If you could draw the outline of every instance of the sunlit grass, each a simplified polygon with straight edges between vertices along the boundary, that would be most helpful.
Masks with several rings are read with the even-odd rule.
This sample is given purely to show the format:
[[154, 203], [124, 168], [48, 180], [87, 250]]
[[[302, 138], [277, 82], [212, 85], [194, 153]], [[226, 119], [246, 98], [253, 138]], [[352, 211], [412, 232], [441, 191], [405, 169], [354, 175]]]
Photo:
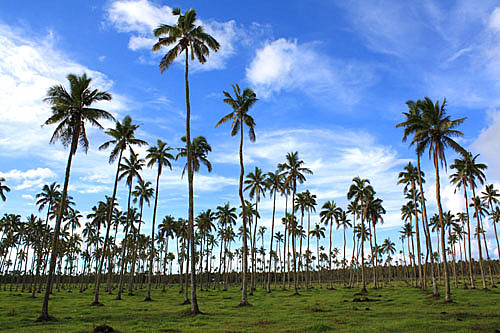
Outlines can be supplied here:
[[177, 286], [171, 286], [165, 294], [158, 290], [153, 291], [153, 302], [143, 302], [146, 290], [138, 290], [135, 296], [125, 296], [122, 301], [117, 301], [111, 296], [103, 292], [100, 300], [106, 305], [102, 307], [91, 307], [92, 296], [90, 291], [83, 293], [62, 291], [51, 298], [50, 313], [58, 320], [46, 323], [34, 323], [40, 311], [42, 296], [32, 300], [27, 293], [0, 291], [0, 330], [8, 332], [91, 332], [95, 326], [106, 324], [121, 332], [175, 332], [180, 331], [273, 332], [277, 331], [296, 332], [310, 331], [395, 332], [420, 331], [424, 332], [473, 331], [493, 331], [500, 328], [500, 290], [494, 289], [489, 291], [452, 289], [454, 302], [447, 304], [442, 299], [433, 299], [430, 293], [395, 283], [377, 290], [369, 290], [368, 297], [376, 301], [364, 302], [352, 302], [358, 289], [345, 289], [338, 285], [336, 290], [320, 289], [300, 290], [301, 296], [291, 296], [292, 292], [276, 289], [269, 295], [260, 287], [250, 299], [251, 307], [237, 307], [240, 300], [240, 290], [236, 287], [225, 292], [214, 290], [199, 293], [199, 305], [204, 314], [193, 317], [189, 313], [189, 305], [180, 305], [184, 298], [178, 291]]

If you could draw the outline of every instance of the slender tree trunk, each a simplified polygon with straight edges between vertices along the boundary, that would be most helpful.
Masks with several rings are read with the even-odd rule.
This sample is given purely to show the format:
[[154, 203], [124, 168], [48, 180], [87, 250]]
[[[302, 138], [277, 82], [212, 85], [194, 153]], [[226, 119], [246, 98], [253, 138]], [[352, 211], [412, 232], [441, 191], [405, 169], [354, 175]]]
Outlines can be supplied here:
[[99, 301], [99, 293], [101, 273], [104, 261], [106, 257], [106, 254], [108, 251], [109, 234], [111, 225], [114, 204], [116, 196], [118, 181], [119, 171], [119, 167], [121, 162], [122, 156], [123, 151], [121, 149], [119, 156], [117, 169], [115, 177], [113, 193], [110, 205], [108, 209], [107, 218], [107, 226], [100, 263], [99, 262], [99, 267], [96, 273], [94, 296], [93, 303], [92, 301], [91, 305], [103, 305]]
[[[273, 202], [273, 203], [272, 224], [270, 241], [269, 262], [269, 267], [267, 277], [267, 292], [270, 293], [271, 291], [271, 272], [272, 254], [273, 248], [274, 228], [275, 216], [276, 196], [276, 190], [274, 191]], [[278, 247], [279, 249], [279, 245], [278, 243]]]
[[434, 161], [436, 180], [436, 198], [438, 209], [441, 229], [440, 231], [441, 245], [443, 264], [445, 283], [445, 302], [452, 302], [449, 280], [449, 272], [448, 272], [445, 243], [445, 232], [442, 207], [441, 205], [440, 186], [439, 169], [437, 152], [438, 151], [434, 150]]
[[63, 208], [65, 207], [67, 198], [67, 193], [69, 182], [72, 160], [77, 149], [78, 139], [80, 135], [80, 128], [74, 130], [71, 147], [67, 163], [65, 174], [65, 179], [63, 187], [63, 191], [61, 197], [61, 203], [58, 210], [56, 221], [54, 229], [54, 234], [52, 242], [52, 251], [50, 259], [49, 269], [41, 314], [37, 321], [46, 321], [51, 319], [48, 312], [48, 307], [49, 299], [52, 287], [52, 282], [56, 264], [58, 248], [58, 240], [60, 232], [60, 228], [64, 211]]
[[[151, 239], [151, 243], [150, 256], [149, 260], [150, 262], [148, 274], [148, 288], [147, 295], [145, 299], [145, 301], [151, 301], [151, 283], [153, 266], [153, 262], [154, 254], [153, 256], [154, 249], [155, 233], [155, 229], [156, 215], [158, 198], [159, 188], [159, 183], [161, 172], [161, 162], [158, 163], [160, 163], [158, 168], [157, 181], [155, 193], [155, 202], [153, 212], [152, 226]], [[166, 252], [168, 252], [168, 248], [167, 247]]]
[[117, 295], [116, 300], [121, 300], [121, 295], [123, 291], [124, 278], [124, 274], [126, 269], [127, 263], [127, 240], [129, 228], [130, 223], [134, 223], [129, 219], [131, 218], [130, 209], [131, 209], [130, 205], [132, 186], [132, 184], [129, 184], [128, 204], [127, 207], [127, 215], [125, 229], [125, 235], [122, 241], [122, 250], [120, 274], [118, 286], [118, 291]]

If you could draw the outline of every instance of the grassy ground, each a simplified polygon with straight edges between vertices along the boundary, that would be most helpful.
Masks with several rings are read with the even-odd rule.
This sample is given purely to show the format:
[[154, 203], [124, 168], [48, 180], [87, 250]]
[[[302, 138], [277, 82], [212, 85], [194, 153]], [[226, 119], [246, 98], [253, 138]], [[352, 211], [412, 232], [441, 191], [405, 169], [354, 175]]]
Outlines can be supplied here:
[[89, 307], [92, 297], [90, 291], [84, 293], [63, 291], [51, 297], [50, 312], [58, 320], [47, 323], [34, 323], [40, 312], [42, 297], [31, 299], [27, 293], [0, 291], [0, 331], [5, 332], [91, 332], [96, 325], [106, 324], [121, 332], [178, 332], [182, 331], [269, 332], [340, 331], [351, 332], [402, 332], [419, 331], [423, 332], [476, 331], [493, 332], [500, 327], [500, 290], [496, 289], [488, 291], [452, 289], [454, 303], [444, 304], [442, 299], [432, 299], [428, 292], [393, 284], [378, 290], [369, 290], [368, 297], [378, 301], [366, 302], [352, 302], [358, 289], [344, 289], [340, 286], [335, 290], [319, 289], [301, 290], [301, 296], [292, 296], [290, 291], [275, 290], [271, 295], [260, 289], [249, 299], [253, 306], [242, 308], [236, 306], [240, 299], [240, 290], [235, 288], [225, 292], [211, 291], [198, 293], [200, 308], [205, 314], [194, 317], [189, 314], [189, 306], [180, 304], [183, 300], [183, 295], [179, 294], [177, 287], [171, 287], [165, 294], [155, 290], [153, 294], [154, 302], [143, 302], [145, 290], [139, 290], [135, 296], [125, 296], [123, 301], [117, 301], [103, 292], [101, 300], [105, 307]]

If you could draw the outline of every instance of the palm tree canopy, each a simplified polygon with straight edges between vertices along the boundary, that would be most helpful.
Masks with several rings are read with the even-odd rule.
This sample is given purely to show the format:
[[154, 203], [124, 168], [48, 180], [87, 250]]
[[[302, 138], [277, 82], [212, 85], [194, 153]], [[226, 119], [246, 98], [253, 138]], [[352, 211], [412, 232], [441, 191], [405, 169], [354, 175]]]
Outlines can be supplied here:
[[178, 18], [177, 23], [173, 25], [162, 24], [157, 28], [153, 30], [155, 37], [159, 37], [158, 42], [153, 47], [153, 51], [158, 51], [163, 47], [169, 47], [175, 44], [176, 45], [165, 54], [160, 63], [160, 69], [163, 73], [182, 52], [191, 52], [191, 59], [194, 60], [195, 58], [201, 63], [206, 63], [210, 50], [217, 52], [220, 47], [219, 43], [211, 36], [205, 32], [202, 26], [196, 26], [196, 11], [193, 9], [186, 10], [183, 16], [179, 8], [174, 8], [171, 13]]
[[156, 146], [151, 146], [147, 151], [148, 153], [146, 157], [148, 161], [147, 167], [152, 167], [156, 164], [158, 164], [158, 173], [161, 175], [163, 167], [166, 166], [171, 170], [172, 168], [171, 160], [175, 159], [173, 155], [168, 152], [174, 149], [169, 147], [167, 143], [159, 139], [158, 138]]
[[112, 139], [102, 144], [99, 148], [99, 150], [103, 150], [108, 148], [109, 146], [114, 145], [109, 158], [109, 164], [113, 163], [120, 154], [120, 153], [128, 148], [133, 151], [131, 146], [134, 145], [142, 146], [148, 144], [145, 141], [135, 138], [134, 133], [139, 128], [139, 124], [132, 124], [132, 118], [127, 115], [122, 122], [116, 120], [115, 128], [109, 128], [104, 132], [112, 138]]
[[243, 183], [247, 185], [244, 189], [244, 191], [250, 190], [249, 195], [252, 200], [255, 196], [258, 203], [261, 195], [265, 198], [266, 182], [266, 176], [262, 173], [262, 169], [255, 167], [255, 171], [247, 174], [246, 179]]
[[[191, 145], [190, 145], [193, 170], [198, 173], [201, 163], [207, 167], [208, 172], [212, 172], [212, 166], [208, 158], [208, 153], [212, 151], [211, 147], [204, 136], [198, 136], [193, 139]], [[178, 148], [179, 152], [176, 157], [176, 159], [187, 156], [187, 148], [185, 147], [183, 148]], [[182, 172], [182, 176], [184, 175], [187, 168], [187, 161]], [[186, 138], [184, 135], [181, 139], [182, 142], [186, 143]]]
[[[45, 121], [44, 125], [58, 124], [49, 143], [54, 143], [59, 140], [66, 147], [73, 143], [75, 146], [78, 141], [86, 153], [89, 145], [85, 127], [86, 122], [101, 129], [103, 128], [99, 121], [100, 119], [115, 120], [113, 116], [108, 112], [100, 109], [89, 107], [94, 103], [100, 101], [109, 101], [113, 97], [107, 92], [101, 92], [97, 89], [91, 89], [90, 84], [92, 79], [85, 74], [78, 76], [70, 73], [67, 77], [70, 85], [69, 93], [63, 85], [56, 85], [49, 88], [45, 101], [52, 105], [52, 116]], [[76, 154], [76, 146], [72, 152]]]
[[242, 93], [238, 84], [232, 85], [235, 96], [233, 99], [229, 92], [223, 91], [225, 97], [222, 101], [232, 107], [233, 111], [224, 116], [216, 125], [217, 127], [226, 122], [232, 121], [232, 128], [231, 135], [234, 136], [240, 131], [240, 127], [242, 123], [246, 124], [249, 129], [249, 135], [250, 141], [254, 142], [256, 138], [254, 130], [255, 126], [255, 120], [248, 114], [250, 109], [258, 100], [255, 93], [252, 89], [246, 88]]

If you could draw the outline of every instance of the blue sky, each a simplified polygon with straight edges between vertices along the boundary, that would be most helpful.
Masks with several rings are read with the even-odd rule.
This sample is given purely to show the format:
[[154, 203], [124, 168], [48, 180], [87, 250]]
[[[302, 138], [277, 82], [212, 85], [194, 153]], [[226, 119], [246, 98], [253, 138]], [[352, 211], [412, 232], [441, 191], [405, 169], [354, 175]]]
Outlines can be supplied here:
[[[500, 9], [495, 1], [422, 1], [418, 2], [386, 1], [373, 2], [357, 1], [191, 1], [116, 0], [75, 2], [61, 1], [2, 1], [0, 8], [0, 171], [12, 190], [6, 203], [0, 203], [0, 214], [14, 212], [25, 216], [35, 210], [33, 198], [44, 184], [55, 181], [62, 182], [67, 153], [60, 144], [48, 145], [53, 128], [40, 126], [50, 114], [50, 109], [42, 100], [51, 84], [65, 83], [67, 74], [85, 72], [93, 78], [93, 86], [113, 93], [113, 101], [99, 105], [121, 119], [128, 114], [142, 126], [136, 135], [152, 144], [159, 138], [178, 148], [184, 130], [184, 85], [182, 64], [178, 62], [161, 75], [158, 65], [163, 52], [153, 53], [151, 47], [155, 40], [150, 31], [161, 23], [174, 23], [171, 8], [196, 8], [200, 22], [221, 44], [220, 52], [211, 55], [206, 65], [191, 64], [192, 136], [205, 135], [214, 150], [209, 157], [215, 167], [211, 175], [204, 170], [195, 176], [196, 212], [228, 202], [237, 206], [237, 140], [229, 135], [229, 127], [215, 128], [215, 123], [231, 109], [222, 102], [222, 90], [230, 91], [232, 84], [254, 88], [259, 99], [252, 111], [256, 124], [257, 143], [245, 142], [246, 171], [258, 166], [266, 172], [274, 170], [288, 151], [296, 151], [314, 173], [299, 190], [308, 189], [318, 196], [318, 204], [331, 199], [346, 208], [345, 194], [353, 176], [369, 178], [388, 211], [378, 237], [396, 239], [401, 224], [399, 209], [404, 202], [401, 187], [396, 185], [397, 174], [415, 155], [401, 140], [402, 130], [394, 128], [406, 108], [405, 101], [430, 96], [433, 100], [447, 98], [449, 112], [453, 118], [466, 117], [461, 143], [488, 164], [488, 183], [500, 184], [500, 111]], [[78, 152], [72, 171], [70, 191], [84, 215], [99, 200], [110, 194], [115, 166], [107, 164], [108, 152], [98, 152], [97, 147], [107, 139], [101, 131], [89, 130], [91, 145], [88, 155]], [[182, 218], [187, 212], [186, 182], [179, 177], [183, 165], [179, 161], [172, 172], [165, 172], [161, 179], [159, 217], [169, 214]], [[443, 172], [443, 205], [455, 212], [463, 209], [462, 199], [446, 181], [447, 175]], [[424, 158], [423, 168], [427, 175], [426, 190], [431, 212], [435, 209], [432, 165]], [[263, 223], [270, 228], [271, 202], [267, 198], [260, 204]], [[126, 205], [126, 184], [120, 183], [119, 203]], [[145, 214], [145, 233], [150, 231], [150, 209]], [[146, 170], [143, 177], [154, 182], [154, 170]], [[284, 208], [284, 201], [280, 200], [277, 207]], [[455, 155], [448, 152], [450, 163]]]

